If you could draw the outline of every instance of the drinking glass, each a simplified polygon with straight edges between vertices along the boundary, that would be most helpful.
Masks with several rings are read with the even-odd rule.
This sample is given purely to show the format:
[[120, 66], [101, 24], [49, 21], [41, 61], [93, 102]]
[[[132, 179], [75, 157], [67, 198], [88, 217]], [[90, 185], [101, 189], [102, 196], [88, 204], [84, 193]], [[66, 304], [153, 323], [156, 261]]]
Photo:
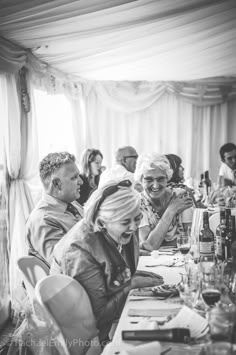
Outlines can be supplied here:
[[177, 246], [179, 250], [184, 256], [184, 260], [186, 263], [186, 253], [187, 255], [189, 251], [191, 246], [191, 238], [188, 232], [182, 232], [181, 234], [177, 236]]
[[194, 303], [196, 302], [198, 288], [199, 286], [198, 280], [192, 277], [190, 277], [190, 275], [185, 274], [181, 274], [181, 280], [178, 285], [178, 287], [180, 298], [183, 302], [184, 304], [190, 308], [192, 308]]
[[211, 343], [205, 344], [201, 352], [202, 355], [232, 355], [233, 353], [233, 347], [231, 343], [229, 342], [214, 342], [216, 343]]
[[202, 282], [202, 290], [201, 288], [202, 297], [207, 306], [210, 308], [214, 307], [216, 303], [220, 301], [221, 295], [221, 286], [219, 281], [215, 276], [214, 278], [214, 274], [208, 275], [210, 274], [206, 275], [203, 275]]
[[219, 302], [218, 302], [216, 306], [216, 307], [210, 309], [207, 316], [210, 329], [210, 334], [212, 341], [225, 341], [232, 342], [233, 336], [234, 321], [235, 311], [235, 306], [231, 304], [226, 304]]

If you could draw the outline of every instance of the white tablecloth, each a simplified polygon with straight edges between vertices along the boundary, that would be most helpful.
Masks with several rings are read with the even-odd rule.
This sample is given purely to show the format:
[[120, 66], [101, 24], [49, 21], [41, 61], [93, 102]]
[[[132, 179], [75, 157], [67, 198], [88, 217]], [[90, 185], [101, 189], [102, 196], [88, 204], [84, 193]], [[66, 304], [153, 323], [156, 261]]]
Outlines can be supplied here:
[[[148, 317], [131, 317], [127, 315], [130, 309], [146, 310], [157, 309], [176, 309], [182, 307], [174, 299], [162, 301], [154, 298], [145, 299], [141, 297], [136, 297], [137, 301], [134, 301], [135, 297], [129, 294], [117, 327], [111, 344], [108, 345], [104, 350], [103, 355], [116, 355], [120, 354], [125, 350], [131, 349], [145, 343], [136, 341], [134, 342], [122, 340], [122, 331], [125, 330], [149, 329], [153, 329], [153, 324], [152, 320], [156, 320], [156, 317], [146, 318]], [[159, 260], [158, 258], [147, 256], [141, 256], [138, 267], [139, 270], [151, 271], [163, 276], [165, 283], [175, 284], [179, 282], [181, 277], [180, 274], [184, 271], [183, 267], [168, 267], [164, 266], [148, 267], [145, 265], [155, 265]], [[195, 347], [188, 345], [168, 343], [162, 343], [162, 351], [170, 347], [172, 348], [168, 353], [168, 355], [193, 354], [199, 354], [200, 346], [195, 346]]]

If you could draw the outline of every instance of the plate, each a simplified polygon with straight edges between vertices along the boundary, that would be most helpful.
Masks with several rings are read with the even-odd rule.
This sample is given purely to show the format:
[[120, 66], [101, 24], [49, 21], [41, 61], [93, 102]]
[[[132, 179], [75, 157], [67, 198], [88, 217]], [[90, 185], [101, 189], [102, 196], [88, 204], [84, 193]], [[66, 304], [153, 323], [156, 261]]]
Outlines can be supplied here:
[[159, 285], [152, 288], [152, 292], [157, 296], [161, 297], [178, 296], [179, 294], [179, 292], [175, 284], [165, 284], [163, 285]]

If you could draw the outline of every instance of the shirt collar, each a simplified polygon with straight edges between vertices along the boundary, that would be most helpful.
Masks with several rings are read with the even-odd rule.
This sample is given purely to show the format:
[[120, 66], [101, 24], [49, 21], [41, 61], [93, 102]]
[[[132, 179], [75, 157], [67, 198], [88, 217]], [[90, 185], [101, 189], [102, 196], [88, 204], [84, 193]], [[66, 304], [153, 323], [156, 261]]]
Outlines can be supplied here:
[[66, 211], [68, 203], [65, 202], [52, 196], [48, 194], [44, 193], [43, 195], [43, 199], [44, 199], [46, 203], [52, 206], [56, 207], [57, 210], [62, 211]]

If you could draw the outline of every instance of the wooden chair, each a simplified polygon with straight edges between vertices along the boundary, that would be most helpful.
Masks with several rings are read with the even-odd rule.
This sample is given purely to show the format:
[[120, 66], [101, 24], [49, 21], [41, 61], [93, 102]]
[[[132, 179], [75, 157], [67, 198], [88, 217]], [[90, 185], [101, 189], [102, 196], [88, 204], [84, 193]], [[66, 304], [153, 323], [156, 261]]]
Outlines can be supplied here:
[[68, 276], [59, 274], [60, 275], [51, 275], [41, 280], [37, 283], [35, 291], [37, 300], [49, 315], [53, 322], [61, 331], [64, 337], [70, 355], [96, 355], [100, 354], [101, 350], [97, 336], [98, 332], [96, 326], [96, 321], [94, 316], [89, 298], [84, 288], [74, 279]]

